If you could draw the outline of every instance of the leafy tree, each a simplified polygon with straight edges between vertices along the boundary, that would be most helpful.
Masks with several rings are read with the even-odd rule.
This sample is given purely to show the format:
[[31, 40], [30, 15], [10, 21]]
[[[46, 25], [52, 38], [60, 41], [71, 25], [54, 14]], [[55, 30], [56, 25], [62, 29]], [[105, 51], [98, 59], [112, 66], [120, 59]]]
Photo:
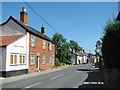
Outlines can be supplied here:
[[112, 21], [111, 19], [110, 21], [110, 18], [108, 22], [107, 20], [104, 30], [104, 37], [102, 39], [103, 43], [102, 48], [102, 52], [105, 65], [106, 68], [120, 68], [120, 63], [119, 65], [120, 61], [120, 57], [119, 59], [120, 53], [119, 54], [120, 48], [120, 24], [117, 20], [116, 22], [116, 18], [114, 16]]
[[102, 52], [104, 63], [104, 82], [105, 82], [104, 84], [105, 88], [120, 88], [120, 73], [119, 75], [120, 69], [120, 22], [116, 21], [116, 19], [114, 16], [112, 21], [111, 19], [110, 21], [110, 18], [108, 22], [107, 20], [104, 30], [104, 35], [102, 39]]
[[[76, 53], [82, 50], [82, 47], [79, 46], [78, 43], [72, 40], [70, 40], [70, 47], [72, 51], [70, 52], [74, 52], [75, 50]], [[77, 54], [76, 57], [76, 62], [75, 62], [77, 65]]]
[[73, 53], [74, 50], [75, 52], [83, 50], [81, 49], [83, 48], [79, 46], [78, 43], [72, 40], [70, 40], [70, 47]]
[[70, 52], [70, 45], [66, 40], [61, 34], [55, 33], [57, 34], [53, 35], [53, 38], [52, 38], [55, 43], [55, 51], [56, 59], [57, 57], [62, 64], [63, 62], [66, 63], [69, 61], [69, 63], [71, 58], [69, 54]]

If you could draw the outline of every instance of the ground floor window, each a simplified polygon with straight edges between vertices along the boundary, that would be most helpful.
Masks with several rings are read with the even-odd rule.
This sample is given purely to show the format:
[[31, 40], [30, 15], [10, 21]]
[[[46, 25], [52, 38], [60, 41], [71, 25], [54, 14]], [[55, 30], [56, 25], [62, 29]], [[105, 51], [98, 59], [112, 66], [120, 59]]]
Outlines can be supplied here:
[[10, 55], [10, 64], [13, 64], [13, 55]]
[[20, 55], [20, 64], [25, 64], [25, 55]]
[[45, 64], [45, 54], [43, 54], [43, 64]]
[[31, 53], [31, 65], [34, 65], [35, 64], [34, 59], [35, 61], [35, 53]]
[[52, 63], [52, 55], [50, 55], [50, 57], [49, 62]]
[[17, 55], [14, 55], [14, 64], [17, 64]]
[[18, 64], [25, 64], [26, 60], [26, 55], [24, 54], [11, 54], [10, 57], [10, 63], [11, 65]]

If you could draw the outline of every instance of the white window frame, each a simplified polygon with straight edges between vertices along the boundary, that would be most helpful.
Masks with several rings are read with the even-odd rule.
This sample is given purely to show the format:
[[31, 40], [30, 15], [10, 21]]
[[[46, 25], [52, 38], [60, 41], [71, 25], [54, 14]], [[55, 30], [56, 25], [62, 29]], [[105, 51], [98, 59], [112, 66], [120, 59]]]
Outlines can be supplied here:
[[52, 44], [53, 43], [49, 42], [49, 49], [51, 52], [52, 48]]
[[52, 55], [50, 54], [49, 61], [50, 65], [52, 62]]
[[45, 64], [45, 56], [47, 55], [43, 54], [43, 64]]
[[[30, 56], [31, 62], [30, 63], [31, 65], [35, 65], [35, 53], [31, 52]], [[31, 57], [33, 53], [34, 57]]]
[[47, 41], [43, 40], [43, 49], [46, 49], [46, 42]]
[[31, 46], [35, 47], [33, 46], [35, 46], [35, 36], [33, 35], [31, 35]]

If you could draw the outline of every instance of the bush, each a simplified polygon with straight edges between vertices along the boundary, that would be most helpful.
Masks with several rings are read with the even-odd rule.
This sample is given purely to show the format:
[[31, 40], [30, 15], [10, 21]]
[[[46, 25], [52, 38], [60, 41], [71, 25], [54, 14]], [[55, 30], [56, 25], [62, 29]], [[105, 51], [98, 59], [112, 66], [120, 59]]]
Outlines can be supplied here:
[[105, 34], [102, 40], [103, 41], [102, 50], [103, 57], [105, 68], [114, 68], [112, 69], [116, 68], [120, 68], [120, 23], [115, 21], [115, 19], [111, 24], [111, 22], [107, 24], [109, 25], [105, 27]]
[[55, 63], [56, 66], [61, 66], [61, 63], [58, 58], [56, 58]]
[[61, 66], [65, 66], [67, 64], [63, 62], [62, 64], [61, 62]]

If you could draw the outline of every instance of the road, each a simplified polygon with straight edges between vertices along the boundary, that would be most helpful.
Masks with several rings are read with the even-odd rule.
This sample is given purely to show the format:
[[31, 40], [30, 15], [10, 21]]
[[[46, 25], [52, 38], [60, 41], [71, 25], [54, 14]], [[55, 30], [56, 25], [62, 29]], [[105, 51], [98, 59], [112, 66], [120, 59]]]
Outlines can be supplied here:
[[2, 83], [2, 88], [22, 88], [22, 90], [24, 90], [28, 88], [78, 88], [80, 84], [81, 86], [83, 82], [87, 77], [87, 75], [86, 71], [82, 70], [83, 69], [91, 69], [92, 67], [92, 65], [90, 64], [85, 64], [83, 65], [77, 65], [70, 67], [57, 71], [44, 74], [39, 75], [34, 77], [28, 78], [23, 79], [12, 82], [7, 83], [3, 84]]

